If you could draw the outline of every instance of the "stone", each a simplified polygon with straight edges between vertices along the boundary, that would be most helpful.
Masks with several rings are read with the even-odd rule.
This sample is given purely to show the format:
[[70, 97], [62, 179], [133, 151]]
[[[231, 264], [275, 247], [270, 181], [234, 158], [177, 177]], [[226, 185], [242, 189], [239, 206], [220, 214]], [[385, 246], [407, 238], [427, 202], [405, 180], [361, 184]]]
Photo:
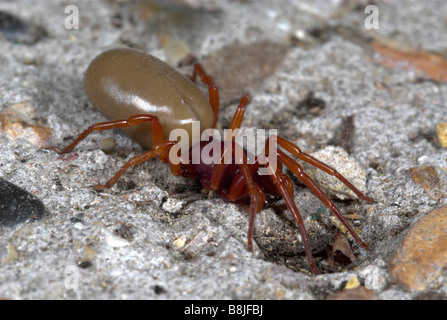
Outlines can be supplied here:
[[409, 173], [411, 176], [414, 182], [420, 185], [433, 200], [438, 200], [446, 195], [442, 192], [442, 188], [438, 174], [435, 167], [431, 166], [421, 166], [419, 167], [414, 167], [409, 169]]
[[359, 286], [354, 289], [341, 291], [334, 294], [330, 296], [327, 300], [378, 300], [378, 299], [373, 290], [367, 289], [367, 288], [363, 286]]
[[[362, 166], [341, 147], [327, 146], [327, 147], [311, 154], [314, 157], [335, 169], [358, 189], [365, 194], [367, 193], [365, 186], [366, 182], [366, 171]], [[344, 184], [338, 179], [315, 167], [305, 163], [304, 165], [305, 171], [323, 190], [330, 198], [337, 198], [341, 200], [355, 200], [359, 198]]]
[[0, 225], [7, 226], [12, 226], [24, 222], [36, 220], [43, 218], [46, 213], [46, 209], [43, 203], [36, 197], [19, 187], [5, 180], [0, 178]]
[[447, 204], [439, 208], [434, 209], [414, 224], [407, 234], [392, 258], [389, 264], [389, 271], [393, 280], [406, 286], [407, 288], [417, 290], [426, 290], [436, 278], [441, 275], [442, 270], [447, 266]]
[[437, 126], [437, 136], [439, 143], [442, 148], [447, 148], [447, 123], [439, 123]]

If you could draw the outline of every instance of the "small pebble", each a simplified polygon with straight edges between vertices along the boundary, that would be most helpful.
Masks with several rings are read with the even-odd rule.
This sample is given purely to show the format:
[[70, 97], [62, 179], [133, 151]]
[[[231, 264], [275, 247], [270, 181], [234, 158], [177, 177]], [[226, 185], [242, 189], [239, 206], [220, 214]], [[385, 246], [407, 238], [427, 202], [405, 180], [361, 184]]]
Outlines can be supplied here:
[[355, 275], [348, 280], [348, 281], [345, 286], [345, 289], [348, 290], [354, 289], [360, 286], [360, 283], [358, 277]]
[[447, 148], [447, 123], [439, 123], [437, 126], [437, 137], [442, 148]]
[[419, 184], [425, 191], [433, 200], [438, 200], [445, 196], [445, 192], [442, 192], [442, 188], [438, 174], [436, 168], [432, 166], [422, 166], [418, 167], [414, 167], [409, 169], [409, 173], [415, 183]]
[[46, 213], [46, 209], [43, 203], [37, 198], [31, 194], [15, 185], [1, 178], [0, 179], [0, 225], [7, 226], [12, 226], [21, 223], [40, 219], [44, 217]]
[[7, 39], [8, 41], [16, 43], [20, 43], [30, 45], [35, 43], [46, 37], [48, 35], [46, 30], [42, 27], [38, 25], [34, 25], [26, 22], [14, 15], [0, 10], [0, 35]]
[[95, 257], [97, 252], [91, 246], [87, 244], [84, 247], [82, 250], [80, 258], [81, 258], [82, 262], [89, 262], [93, 261]]
[[370, 265], [359, 271], [359, 276], [364, 279], [364, 284], [367, 289], [378, 290], [383, 290], [387, 285], [389, 276], [385, 269], [375, 265]]
[[358, 286], [357, 288], [338, 292], [330, 296], [327, 300], [378, 300], [377, 296], [375, 295], [374, 291], [368, 289], [363, 286]]
[[1, 262], [5, 264], [8, 263], [14, 263], [19, 257], [19, 255], [15, 247], [10, 243], [8, 243], [7, 248], [7, 255], [1, 260], [0, 261]]
[[430, 212], [413, 225], [396, 251], [389, 264], [389, 271], [393, 280], [402, 284], [410, 289], [419, 290], [425, 290], [431, 285], [429, 284], [441, 275], [443, 269], [447, 267], [447, 204]]
[[[328, 146], [322, 150], [312, 153], [311, 155], [335, 169], [363, 193], [367, 193], [365, 186], [366, 182], [366, 173], [363, 167], [342, 148], [333, 146]], [[311, 165], [305, 164], [305, 171], [324, 191], [329, 197], [335, 197], [341, 200], [353, 199], [352, 200], [358, 199], [356, 195], [338, 179]]]
[[181, 237], [177, 239], [174, 241], [174, 245], [178, 248], [182, 248], [185, 244], [187, 239], [186, 236], [181, 236]]
[[201, 231], [187, 244], [183, 250], [183, 252], [186, 256], [190, 258], [193, 257], [198, 254], [201, 250], [205, 248], [209, 241], [211, 237], [207, 232]]
[[165, 211], [171, 213], [177, 213], [183, 208], [184, 202], [185, 201], [173, 198], [168, 198], [166, 202], [163, 203], [162, 208]]
[[159, 295], [160, 294], [166, 293], [167, 292], [165, 288], [159, 285], [156, 285], [151, 288], [153, 289], [155, 294]]
[[178, 65], [181, 60], [191, 54], [191, 49], [188, 44], [181, 39], [177, 37], [171, 35], [167, 35], [161, 34], [161, 45], [165, 51], [168, 63], [174, 65]]
[[34, 107], [28, 102], [22, 102], [5, 108], [0, 114], [0, 122], [1, 130], [6, 133], [6, 135], [12, 139], [24, 139], [42, 148], [49, 148], [52, 144], [52, 130], [46, 127], [32, 124], [30, 119], [34, 117]]
[[111, 137], [101, 140], [99, 146], [102, 151], [106, 153], [110, 153], [113, 149], [115, 145], [115, 139], [112, 137]]
[[105, 230], [104, 229], [105, 235], [105, 241], [107, 244], [108, 245], [112, 247], [122, 247], [129, 246], [131, 243], [128, 241], [112, 233]]
[[127, 223], [123, 223], [119, 222], [118, 225], [118, 227], [114, 230], [114, 234], [130, 242], [133, 241], [133, 236], [134, 232], [133, 227], [131, 224]]
[[84, 226], [82, 222], [76, 222], [74, 225], [75, 228], [79, 230], [81, 230], [85, 227]]

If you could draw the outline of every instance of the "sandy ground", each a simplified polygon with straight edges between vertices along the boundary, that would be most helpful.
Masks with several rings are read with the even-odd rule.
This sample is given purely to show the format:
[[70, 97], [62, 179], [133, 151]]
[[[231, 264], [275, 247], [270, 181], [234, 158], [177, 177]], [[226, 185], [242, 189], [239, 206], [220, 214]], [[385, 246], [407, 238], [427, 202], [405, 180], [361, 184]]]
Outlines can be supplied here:
[[[420, 290], [402, 283], [390, 273], [390, 261], [408, 230], [424, 215], [445, 203], [447, 150], [442, 147], [438, 124], [447, 122], [447, 86], [444, 78], [413, 68], [418, 60], [390, 62], [373, 47], [371, 41], [445, 56], [447, 3], [442, 1], [374, 1], [379, 11], [378, 30], [365, 28], [367, 1], [162, 1], [154, 2], [110, 1], [42, 1], [18, 0], [0, 2], [0, 110], [3, 116], [0, 138], [0, 177], [40, 199], [46, 209], [42, 220], [27, 208], [20, 223], [0, 226], [0, 297], [12, 299], [324, 299], [352, 294], [365, 299], [411, 299], [447, 296], [447, 284], [441, 271]], [[167, 166], [154, 159], [129, 170], [112, 189], [97, 192], [89, 186], [107, 181], [129, 159], [143, 151], [140, 146], [118, 131], [91, 135], [71, 153], [61, 156], [45, 147], [66, 145], [89, 125], [106, 119], [90, 105], [83, 87], [83, 75], [90, 61], [100, 52], [115, 47], [132, 47], [148, 51], [184, 73], [191, 73], [193, 60], [200, 61], [219, 84], [222, 102], [218, 129], [227, 128], [241, 94], [248, 92], [252, 97], [243, 125], [244, 129], [276, 129], [278, 134], [298, 144], [306, 152], [318, 152], [377, 202], [370, 203], [345, 195], [319, 175], [315, 178], [371, 249], [366, 252], [349, 239], [355, 259], [344, 265], [338, 257], [332, 265], [329, 252], [334, 248], [334, 236], [343, 230], [327, 208], [296, 178], [295, 200], [304, 218], [319, 275], [311, 275], [295, 223], [282, 201], [262, 211], [256, 219], [254, 253], [247, 251], [248, 216], [246, 206], [225, 201], [202, 190], [197, 181], [172, 176]], [[435, 183], [416, 180], [410, 168], [434, 167]], [[78, 29], [70, 29], [72, 11], [64, 11], [69, 4], [76, 6], [79, 14]], [[9, 204], [13, 194], [3, 190], [2, 201]]]

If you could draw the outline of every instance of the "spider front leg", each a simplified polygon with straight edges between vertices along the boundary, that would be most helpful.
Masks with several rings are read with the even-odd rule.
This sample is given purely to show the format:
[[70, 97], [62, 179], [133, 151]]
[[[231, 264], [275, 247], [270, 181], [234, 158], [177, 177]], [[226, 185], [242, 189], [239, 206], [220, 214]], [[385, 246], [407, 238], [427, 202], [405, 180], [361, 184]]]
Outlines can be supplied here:
[[103, 185], [96, 185], [92, 186], [94, 189], [99, 190], [107, 189], [113, 186], [116, 182], [131, 166], [135, 166], [152, 158], [157, 156], [161, 158], [165, 155], [167, 150], [177, 143], [176, 141], [165, 140], [154, 146], [152, 149], [134, 157], [127, 161], [114, 176]]
[[120, 129], [126, 128], [138, 125], [145, 122], [152, 122], [152, 140], [155, 145], [159, 143], [163, 140], [163, 133], [162, 128], [157, 117], [150, 115], [135, 115], [123, 120], [117, 120], [105, 122], [97, 123], [92, 125], [81, 133], [72, 143], [62, 150], [53, 146], [52, 150], [60, 154], [67, 153], [71, 151], [83, 140], [92, 132], [98, 132], [107, 130]]
[[98, 132], [107, 130], [127, 128], [141, 124], [145, 122], [150, 122], [152, 125], [152, 139], [154, 146], [152, 149], [134, 157], [127, 161], [121, 168], [106, 184], [93, 186], [96, 190], [100, 190], [112, 187], [116, 182], [129, 167], [134, 166], [157, 156], [163, 161], [166, 161], [166, 151], [176, 143], [173, 141], [163, 140], [163, 135], [162, 128], [157, 117], [150, 115], [134, 115], [125, 120], [116, 120], [94, 124], [85, 130], [69, 145], [65, 149], [51, 148], [55, 151], [61, 154], [67, 153], [71, 151], [84, 139], [92, 132]]

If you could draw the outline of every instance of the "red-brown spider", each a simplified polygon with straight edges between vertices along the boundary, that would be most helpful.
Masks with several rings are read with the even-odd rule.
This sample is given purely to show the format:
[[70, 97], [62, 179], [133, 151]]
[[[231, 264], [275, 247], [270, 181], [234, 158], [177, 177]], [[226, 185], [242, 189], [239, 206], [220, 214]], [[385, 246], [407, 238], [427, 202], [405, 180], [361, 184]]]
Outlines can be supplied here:
[[[114, 129], [134, 130], [126, 131], [133, 139], [149, 150], [128, 160], [122, 167], [106, 184], [93, 186], [97, 190], [110, 188], [129, 167], [134, 166], [155, 157], [170, 165], [171, 172], [175, 175], [199, 179], [203, 187], [216, 192], [229, 201], [244, 199], [250, 199], [248, 238], [248, 249], [252, 250], [252, 239], [255, 216], [265, 205], [266, 195], [283, 198], [299, 229], [306, 254], [312, 272], [317, 273], [317, 268], [314, 263], [302, 217], [293, 199], [294, 187], [289, 177], [282, 172], [284, 165], [318, 197], [337, 217], [348, 230], [359, 246], [369, 249], [344, 218], [334, 204], [308, 175], [298, 163], [281, 149], [337, 178], [353, 191], [359, 198], [370, 202], [374, 201], [362, 193], [334, 169], [311, 156], [286, 139], [276, 136], [271, 136], [266, 140], [264, 153], [256, 156], [252, 162], [247, 161], [251, 155], [234, 141], [234, 136], [228, 134], [222, 142], [211, 139], [211, 141], [189, 142], [189, 160], [195, 152], [200, 152], [214, 144], [219, 146], [220, 154], [208, 153], [214, 159], [210, 164], [201, 157], [199, 163], [176, 163], [171, 157], [181, 152], [169, 152], [179, 142], [166, 139], [173, 129], [184, 128], [190, 135], [192, 121], [201, 121], [202, 130], [215, 127], [218, 118], [219, 104], [218, 88], [212, 78], [205, 72], [200, 64], [195, 64], [193, 75], [188, 79], [163, 62], [145, 53], [131, 49], [114, 49], [101, 54], [90, 64], [85, 77], [85, 88], [92, 104], [112, 121], [98, 123], [91, 126], [82, 133], [65, 149], [52, 148], [59, 153], [69, 153], [79, 142], [92, 132]], [[250, 100], [247, 95], [241, 99], [228, 129], [236, 130], [241, 127], [246, 108]], [[207, 100], [194, 83], [197, 77], [208, 86], [209, 96]], [[270, 175], [259, 175], [259, 168], [265, 168]], [[223, 159], [231, 159], [231, 163], [225, 163]], [[271, 162], [276, 157], [277, 163]]]

